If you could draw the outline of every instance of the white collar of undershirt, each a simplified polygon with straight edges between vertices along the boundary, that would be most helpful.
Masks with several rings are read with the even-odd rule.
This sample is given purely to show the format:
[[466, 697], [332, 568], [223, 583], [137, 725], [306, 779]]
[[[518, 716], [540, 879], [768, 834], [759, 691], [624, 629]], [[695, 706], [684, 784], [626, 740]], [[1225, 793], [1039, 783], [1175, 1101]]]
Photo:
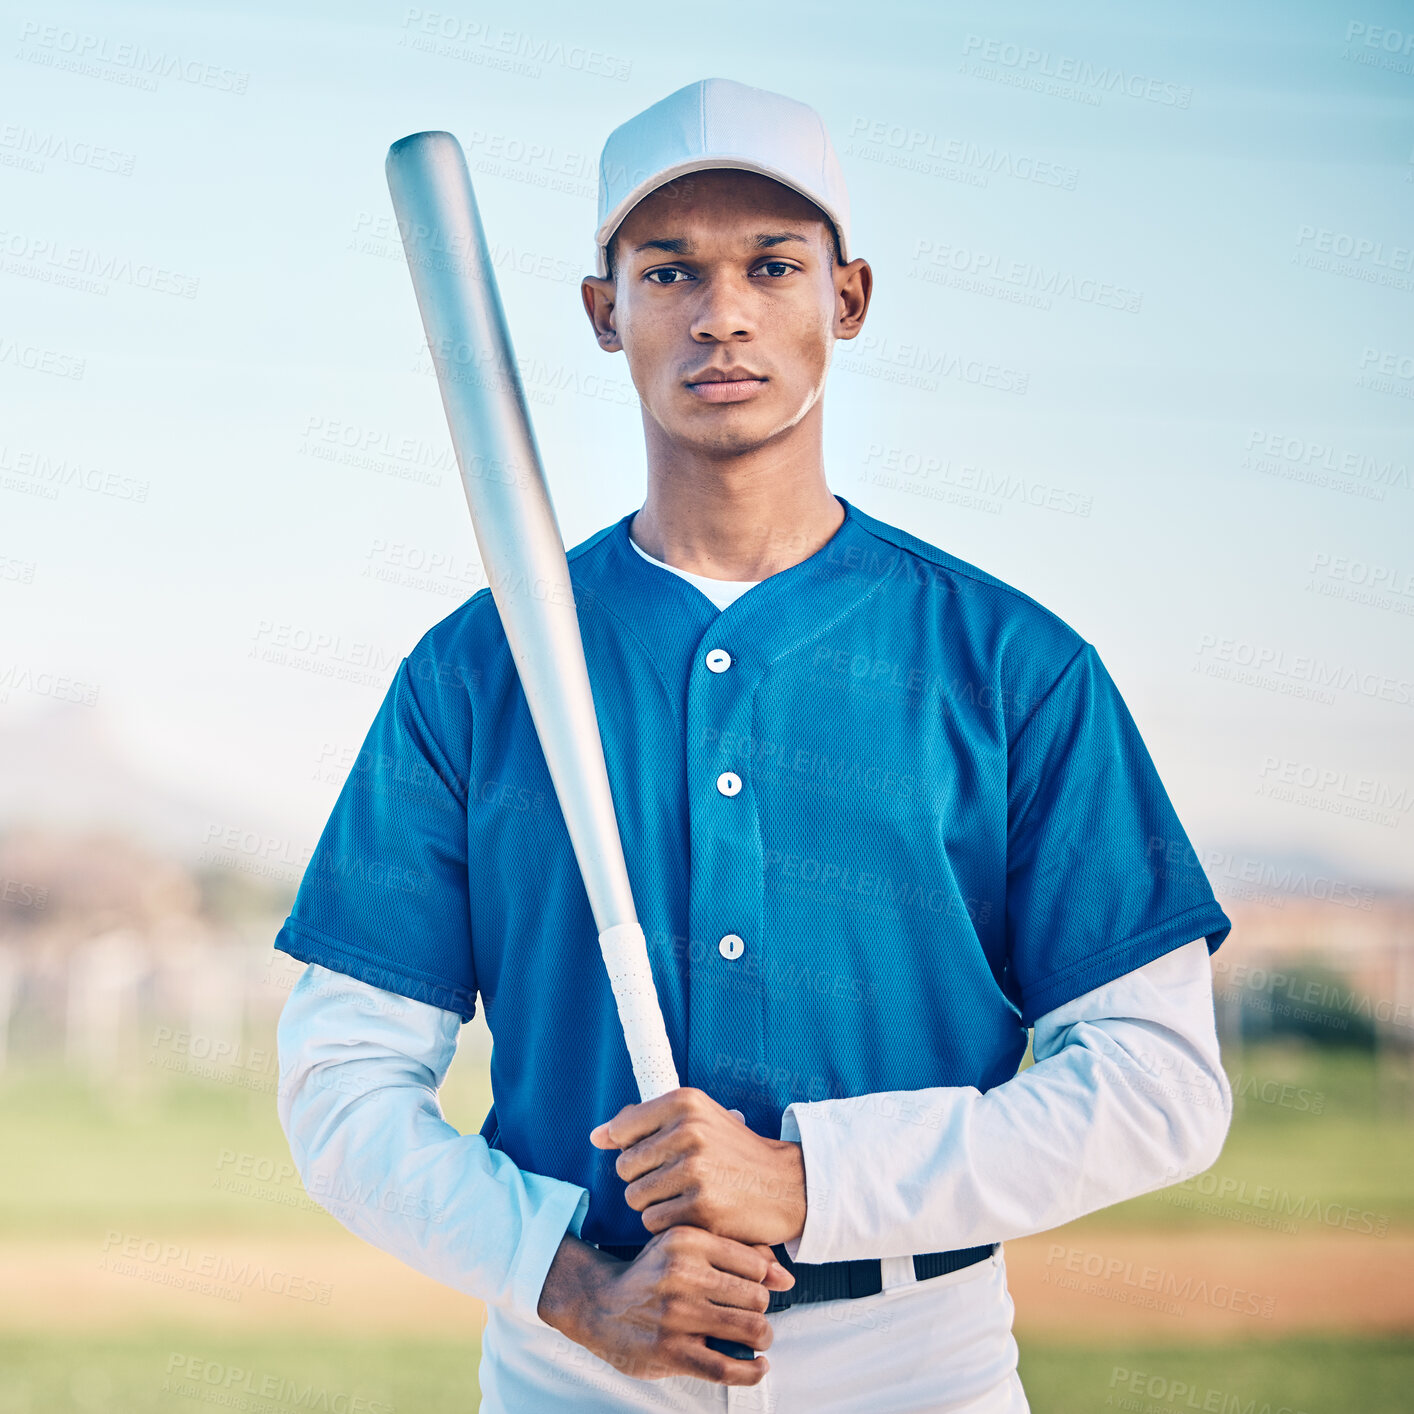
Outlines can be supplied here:
[[635, 550], [648, 561], [683, 577], [705, 594], [721, 611], [760, 581], [732, 581], [712, 578], [687, 571], [662, 561], [644, 551], [630, 535], [629, 540]]

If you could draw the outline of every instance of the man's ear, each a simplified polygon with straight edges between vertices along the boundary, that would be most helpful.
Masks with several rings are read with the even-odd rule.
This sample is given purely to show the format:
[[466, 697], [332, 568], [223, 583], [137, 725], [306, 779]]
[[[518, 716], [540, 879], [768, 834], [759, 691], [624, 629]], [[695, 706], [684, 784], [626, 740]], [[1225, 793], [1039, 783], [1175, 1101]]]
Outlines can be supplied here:
[[866, 316], [872, 292], [872, 269], [864, 258], [860, 257], [835, 270], [836, 301], [835, 338], [840, 339], [852, 339], [859, 334]]
[[581, 292], [583, 302], [597, 341], [602, 349], [607, 352], [622, 351], [622, 346], [614, 321], [616, 290], [614, 280], [591, 276], [587, 276], [582, 279]]

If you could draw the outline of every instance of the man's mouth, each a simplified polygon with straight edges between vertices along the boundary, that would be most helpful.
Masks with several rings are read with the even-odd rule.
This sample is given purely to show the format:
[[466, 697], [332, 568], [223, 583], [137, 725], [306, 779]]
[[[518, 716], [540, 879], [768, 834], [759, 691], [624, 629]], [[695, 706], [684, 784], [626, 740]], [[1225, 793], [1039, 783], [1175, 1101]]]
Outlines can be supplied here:
[[755, 396], [766, 385], [767, 379], [753, 376], [725, 378], [713, 376], [699, 381], [689, 382], [685, 385], [693, 394], [707, 402], [720, 403], [743, 401]]

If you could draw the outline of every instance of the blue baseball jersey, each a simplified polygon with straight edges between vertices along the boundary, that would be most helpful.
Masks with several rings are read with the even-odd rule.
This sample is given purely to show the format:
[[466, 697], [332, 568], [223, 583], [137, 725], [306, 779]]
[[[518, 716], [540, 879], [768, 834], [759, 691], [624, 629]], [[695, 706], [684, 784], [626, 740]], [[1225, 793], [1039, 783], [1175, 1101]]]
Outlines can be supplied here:
[[[807, 559], [759, 582], [722, 612], [691, 583], [634, 551], [627, 515], [568, 551], [584, 647], [630, 879], [679, 1076], [774, 1138], [788, 1103], [937, 1086], [992, 1087], [1014, 1076], [1036, 1017], [1201, 935], [1213, 951], [1230, 930], [1125, 704], [1093, 646], [1055, 615], [1010, 585], [839, 498], [845, 517], [831, 539]], [[276, 946], [292, 955], [471, 1019], [478, 995], [493, 1036], [492, 1105], [480, 1133], [522, 1168], [582, 1185], [591, 1195], [581, 1235], [592, 1242], [642, 1242], [642, 1219], [625, 1202], [613, 1152], [593, 1148], [587, 1133], [638, 1097], [581, 876], [491, 592], [483, 589], [428, 631], [401, 662], [316, 847]]]

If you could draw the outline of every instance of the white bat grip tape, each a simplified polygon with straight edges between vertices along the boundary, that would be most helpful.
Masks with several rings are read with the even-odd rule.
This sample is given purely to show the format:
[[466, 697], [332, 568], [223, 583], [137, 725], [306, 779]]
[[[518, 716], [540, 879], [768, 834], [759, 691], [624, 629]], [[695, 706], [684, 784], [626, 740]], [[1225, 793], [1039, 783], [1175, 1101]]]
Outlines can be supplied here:
[[680, 1086], [655, 988], [642, 927], [636, 922], [614, 925], [599, 934], [599, 942], [617, 1006], [620, 1022], [642, 1101], [648, 1101]]

